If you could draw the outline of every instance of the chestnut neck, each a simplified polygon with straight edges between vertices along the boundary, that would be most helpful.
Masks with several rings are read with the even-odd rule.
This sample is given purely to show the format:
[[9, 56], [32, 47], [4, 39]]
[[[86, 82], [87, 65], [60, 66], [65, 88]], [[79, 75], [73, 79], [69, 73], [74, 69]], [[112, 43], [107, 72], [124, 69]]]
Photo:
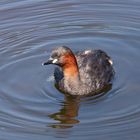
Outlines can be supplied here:
[[63, 59], [64, 59], [65, 62], [63, 66], [62, 67], [65, 79], [68, 79], [75, 80], [79, 79], [79, 71], [76, 59], [74, 55], [75, 54], [69, 53], [65, 55]]

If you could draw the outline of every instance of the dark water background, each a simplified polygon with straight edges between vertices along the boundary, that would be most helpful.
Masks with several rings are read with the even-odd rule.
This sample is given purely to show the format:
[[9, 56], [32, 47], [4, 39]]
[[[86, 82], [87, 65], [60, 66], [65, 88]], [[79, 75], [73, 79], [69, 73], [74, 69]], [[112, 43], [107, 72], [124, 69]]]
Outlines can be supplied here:
[[[57, 139], [82, 140], [100, 140], [104, 139], [109, 140], [140, 140], [140, 0], [73, 0], [69, 1], [63, 0], [58, 1], [44, 0], [1, 0], [0, 3], [0, 140], [53, 140]], [[112, 58], [114, 62], [114, 66], [116, 73], [115, 79], [111, 90], [99, 98], [92, 97], [88, 97], [77, 100], [66, 97], [54, 87], [53, 74], [54, 66], [44, 67], [40, 64], [44, 61], [47, 60], [53, 47], [67, 45], [75, 51], [93, 48], [97, 48], [105, 50]]]

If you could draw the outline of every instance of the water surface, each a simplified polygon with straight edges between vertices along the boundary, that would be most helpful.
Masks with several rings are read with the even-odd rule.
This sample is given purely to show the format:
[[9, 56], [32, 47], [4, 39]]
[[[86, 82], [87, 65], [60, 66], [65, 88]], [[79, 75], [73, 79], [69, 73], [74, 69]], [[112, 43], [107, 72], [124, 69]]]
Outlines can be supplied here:
[[[129, 0], [125, 1], [119, 0], [99, 0], [90, 1], [79, 0], [64, 1], [26, 0], [18, 1], [2, 0], [0, 3], [0, 139], [9, 140], [44, 140], [48, 139], [53, 140], [57, 139], [96, 140], [106, 139], [117, 140], [139, 140], [140, 134], [140, 76], [140, 25], [140, 0]], [[74, 51], [89, 49], [101, 49], [107, 52], [112, 58], [114, 62], [114, 66], [116, 73], [112, 88], [105, 94], [99, 97], [87, 97], [79, 99], [68, 97], [57, 90], [54, 85], [53, 74], [54, 66], [44, 67], [40, 64], [48, 59], [52, 49], [61, 45], [69, 46]]]

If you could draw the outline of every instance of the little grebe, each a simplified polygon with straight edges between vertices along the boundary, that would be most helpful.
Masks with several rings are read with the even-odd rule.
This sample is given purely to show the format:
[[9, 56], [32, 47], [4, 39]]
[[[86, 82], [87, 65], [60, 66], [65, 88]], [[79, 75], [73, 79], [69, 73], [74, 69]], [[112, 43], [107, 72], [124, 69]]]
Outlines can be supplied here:
[[63, 46], [57, 48], [52, 51], [52, 54], [48, 61], [44, 63], [44, 65], [53, 64], [57, 65], [61, 68], [56, 67], [54, 73], [55, 80], [58, 87], [61, 90], [72, 95], [88, 95], [92, 93], [103, 89], [106, 85], [110, 84], [111, 81], [114, 75], [114, 70], [112, 66], [112, 64], [113, 64], [111, 59], [104, 51], [100, 50], [87, 50], [80, 52], [78, 52], [74, 55], [70, 48], [66, 47], [67, 46]]

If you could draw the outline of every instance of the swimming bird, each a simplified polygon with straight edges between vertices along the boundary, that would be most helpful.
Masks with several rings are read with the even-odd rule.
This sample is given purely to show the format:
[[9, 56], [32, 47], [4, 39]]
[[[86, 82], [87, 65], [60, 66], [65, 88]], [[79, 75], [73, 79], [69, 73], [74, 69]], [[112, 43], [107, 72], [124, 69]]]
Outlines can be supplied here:
[[113, 62], [112, 61], [110, 57], [104, 51], [100, 50], [88, 50], [80, 51], [74, 54], [71, 49], [65, 46], [63, 46], [54, 49], [50, 57], [47, 62], [43, 63], [45, 65], [53, 64], [58, 66], [60, 66], [55, 68], [54, 73], [55, 81], [57, 85], [60, 90], [67, 93], [71, 95], [88, 95], [100, 90], [102, 90], [106, 85], [110, 84], [114, 76]]

